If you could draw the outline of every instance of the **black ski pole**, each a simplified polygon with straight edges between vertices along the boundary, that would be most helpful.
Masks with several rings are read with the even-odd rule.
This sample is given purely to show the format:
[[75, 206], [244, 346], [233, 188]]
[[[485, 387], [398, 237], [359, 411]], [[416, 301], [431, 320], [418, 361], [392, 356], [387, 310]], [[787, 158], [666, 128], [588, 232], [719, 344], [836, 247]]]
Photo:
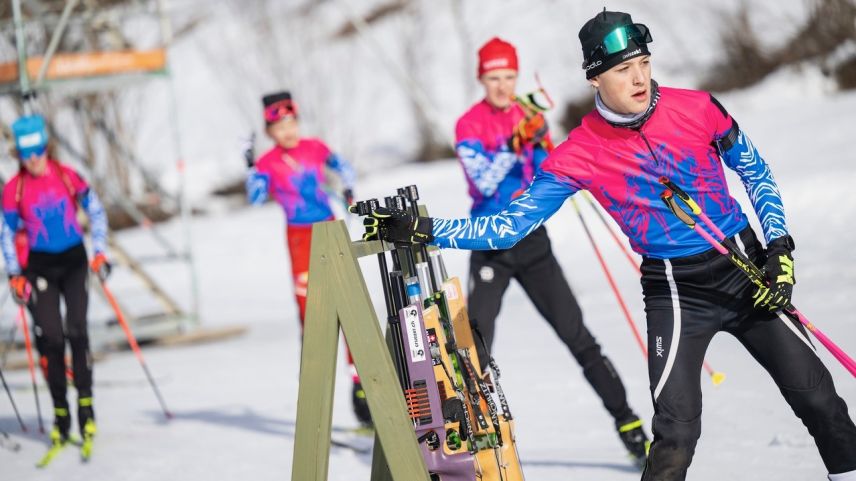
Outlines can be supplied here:
[[[394, 263], [402, 273], [406, 275], [404, 279], [405, 285], [405, 300], [404, 305], [411, 303], [419, 303], [424, 300], [424, 294], [419, 282], [418, 272], [411, 244], [401, 244], [395, 243], [396, 250], [392, 254]], [[386, 207], [401, 210], [406, 210], [404, 197], [400, 196], [387, 196], [385, 200]], [[401, 259], [401, 252], [404, 252], [404, 259]]]
[[11, 391], [5, 379], [2, 369], [0, 369], [0, 380], [2, 380], [2, 383], [12, 405], [14, 412], [21, 427], [22, 431], [27, 432], [27, 428], [22, 419], [12, 395]]
[[[385, 252], [379, 252], [377, 256], [379, 264], [381, 281], [383, 290], [388, 324], [394, 339], [399, 340], [401, 328], [395, 301], [396, 294], [393, 292], [393, 288]], [[400, 343], [396, 341], [392, 343], [392, 354], [398, 376], [402, 389], [407, 389], [409, 385], [409, 378], [407, 365], [404, 352]], [[377, 199], [369, 199], [371, 200], [357, 202], [356, 205], [357, 214], [361, 216], [370, 215], [379, 205]]]

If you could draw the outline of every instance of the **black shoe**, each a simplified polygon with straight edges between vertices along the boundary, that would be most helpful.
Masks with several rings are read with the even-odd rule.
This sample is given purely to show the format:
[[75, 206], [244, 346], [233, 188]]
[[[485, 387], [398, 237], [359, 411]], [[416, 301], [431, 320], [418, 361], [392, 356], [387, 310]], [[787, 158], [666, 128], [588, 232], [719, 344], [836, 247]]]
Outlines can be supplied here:
[[352, 396], [352, 400], [354, 412], [359, 422], [365, 426], [370, 427], [373, 425], [367, 401], [365, 392], [359, 382], [355, 382], [353, 385]]
[[642, 427], [642, 422], [638, 417], [634, 416], [616, 422], [616, 426], [619, 436], [629, 453], [640, 466], [643, 466], [647, 458], [651, 443]]
[[78, 417], [79, 431], [83, 440], [90, 439], [96, 434], [94, 411], [92, 404], [92, 397], [81, 397], [78, 402]]

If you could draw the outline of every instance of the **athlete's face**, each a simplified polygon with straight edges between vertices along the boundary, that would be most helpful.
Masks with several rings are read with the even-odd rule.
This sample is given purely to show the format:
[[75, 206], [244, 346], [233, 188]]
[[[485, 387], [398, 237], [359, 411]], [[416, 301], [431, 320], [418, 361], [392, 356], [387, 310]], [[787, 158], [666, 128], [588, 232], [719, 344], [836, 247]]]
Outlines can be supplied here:
[[487, 72], [480, 77], [479, 81], [483, 85], [485, 92], [485, 97], [489, 104], [497, 108], [502, 109], [508, 108], [513, 100], [517, 78], [517, 71], [510, 69], [495, 69]]
[[270, 138], [278, 145], [283, 148], [292, 148], [298, 145], [299, 139], [299, 121], [294, 117], [286, 117], [268, 126], [266, 131]]
[[23, 159], [23, 164], [25, 168], [31, 175], [36, 176], [41, 176], [45, 171], [47, 163], [47, 153], [43, 153], [40, 155], [32, 154], [29, 158]]
[[596, 88], [605, 104], [616, 113], [625, 114], [636, 114], [644, 112], [649, 106], [651, 94], [651, 75], [650, 56], [646, 55], [633, 58], [615, 66], [607, 71], [589, 80], [592, 85]]

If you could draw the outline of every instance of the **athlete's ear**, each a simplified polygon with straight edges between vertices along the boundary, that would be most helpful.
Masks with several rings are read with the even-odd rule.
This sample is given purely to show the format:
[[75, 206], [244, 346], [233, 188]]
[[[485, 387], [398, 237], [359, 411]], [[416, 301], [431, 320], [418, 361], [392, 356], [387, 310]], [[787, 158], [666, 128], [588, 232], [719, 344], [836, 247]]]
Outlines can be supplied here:
[[596, 89], [599, 88], [599, 82], [598, 77], [600, 76], [596, 76], [591, 79], [588, 80], [588, 81], [592, 87]]

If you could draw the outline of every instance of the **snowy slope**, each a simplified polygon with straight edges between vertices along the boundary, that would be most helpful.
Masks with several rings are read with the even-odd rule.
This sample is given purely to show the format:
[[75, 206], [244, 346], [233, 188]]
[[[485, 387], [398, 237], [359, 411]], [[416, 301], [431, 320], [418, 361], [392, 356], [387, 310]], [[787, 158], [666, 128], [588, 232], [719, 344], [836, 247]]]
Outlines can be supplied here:
[[[6, 398], [0, 399], [0, 427], [24, 445], [19, 453], [0, 450], [0, 480], [129, 480], [288, 479], [291, 471], [299, 356], [299, 337], [283, 243], [283, 219], [276, 205], [195, 219], [192, 226], [199, 278], [203, 326], [249, 325], [248, 335], [221, 343], [189, 347], [145, 349], [147, 360], [176, 419], [166, 423], [135, 359], [129, 352], [114, 353], [96, 366], [96, 406], [100, 430], [94, 460], [87, 466], [80, 465], [72, 452], [64, 453], [47, 472], [32, 467], [46, 444], [46, 437], [19, 433]], [[754, 89], [720, 98], [773, 166], [786, 203], [791, 230], [797, 242], [795, 304], [846, 350], [856, 355], [856, 316], [851, 306], [856, 282], [856, 253], [849, 244], [856, 207], [851, 191], [856, 179], [851, 143], [856, 94], [826, 95], [824, 82], [812, 73], [785, 72]], [[515, 284], [505, 297], [497, 334], [496, 355], [503, 369], [503, 384], [516, 417], [521, 453], [529, 480], [635, 480], [639, 474], [630, 469], [608, 417], [570, 357]], [[694, 480], [804, 481], [825, 479], [825, 470], [806, 431], [781, 398], [774, 385], [736, 341], [725, 335], [715, 338], [707, 357], [716, 369], [727, 373], [727, 381], [717, 389], [704, 380], [703, 433], [689, 477]], [[548, 224], [556, 252], [585, 312], [586, 320], [623, 376], [634, 408], [648, 421], [652, 415], [644, 362], [620, 314], [572, 209], [567, 204]], [[468, 203], [459, 167], [452, 161], [423, 166], [408, 166], [361, 179], [360, 197], [384, 196], [396, 187], [416, 182], [433, 215], [451, 217], [465, 214]], [[638, 323], [643, 323], [639, 281], [590, 212], [588, 218]], [[370, 457], [333, 448], [329, 480], [368, 480]], [[349, 379], [340, 361], [334, 424], [340, 428], [356, 425], [349, 404]], [[35, 428], [35, 412], [26, 372], [6, 372], [29, 426]], [[856, 405], [856, 382], [821, 349], [842, 396], [852, 406]], [[185, 275], [167, 266], [154, 266], [152, 272], [183, 300], [189, 291]], [[144, 232], [121, 233], [120, 241], [138, 252], [155, 251]], [[466, 252], [444, 251], [450, 272], [463, 276], [468, 262]], [[362, 263], [370, 289], [378, 296], [376, 265], [368, 259]], [[114, 288], [121, 299], [133, 299], [134, 292], [117, 272]], [[179, 238], [178, 225], [165, 225], [165, 235]], [[731, 187], [749, 209], [738, 182]], [[43, 407], [49, 403], [45, 385], [40, 385]], [[7, 312], [0, 321], [6, 327], [12, 321]]]

